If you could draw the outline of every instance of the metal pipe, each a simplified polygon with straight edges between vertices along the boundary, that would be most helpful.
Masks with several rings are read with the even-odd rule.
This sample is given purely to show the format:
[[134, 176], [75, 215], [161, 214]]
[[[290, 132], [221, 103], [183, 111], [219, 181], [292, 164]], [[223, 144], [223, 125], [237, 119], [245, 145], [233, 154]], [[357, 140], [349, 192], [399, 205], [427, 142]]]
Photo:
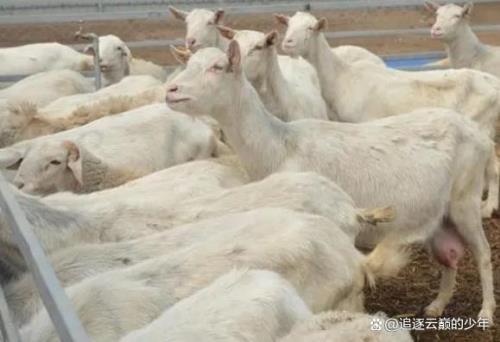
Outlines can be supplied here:
[[99, 36], [94, 33], [83, 33], [83, 24], [81, 21], [80, 25], [80, 29], [75, 33], [75, 39], [82, 39], [87, 40], [92, 42], [94, 53], [93, 59], [94, 61], [94, 73], [95, 87], [98, 91], [101, 87], [101, 75], [100, 60], [99, 55], [100, 57], [99, 42]]
[[36, 236], [33, 231], [32, 227], [10, 189], [8, 184], [2, 175], [0, 175], [0, 208], [3, 216], [10, 227], [14, 238], [31, 274], [39, 292], [40, 296], [53, 323], [56, 331], [61, 341], [76, 342], [91, 342], [85, 331], [68, 298], [60, 285], [55, 273]]
[[0, 324], [0, 328], [4, 341], [13, 342], [21, 342], [20, 336], [16, 326], [13, 321], [12, 316], [9, 310], [6, 299], [4, 293], [3, 289], [0, 285], [0, 318], [1, 316]]

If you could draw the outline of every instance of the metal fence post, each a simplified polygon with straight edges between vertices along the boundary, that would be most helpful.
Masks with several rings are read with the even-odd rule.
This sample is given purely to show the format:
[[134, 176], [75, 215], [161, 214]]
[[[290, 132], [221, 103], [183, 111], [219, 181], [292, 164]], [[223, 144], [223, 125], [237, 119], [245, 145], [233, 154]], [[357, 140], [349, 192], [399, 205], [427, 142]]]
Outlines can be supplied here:
[[68, 298], [60, 285], [53, 269], [27, 219], [23, 211], [17, 202], [4, 177], [0, 174], [0, 205], [1, 213], [11, 228], [12, 234], [23, 257], [38, 289], [42, 300], [49, 315], [54, 325], [56, 331], [61, 341], [74, 342], [91, 342], [85, 331]]
[[0, 321], [0, 329], [5, 341], [12, 342], [21, 342], [18, 330], [16, 325], [15, 325], [8, 307], [2, 287], [0, 285], [0, 315], [2, 319]]
[[94, 33], [86, 33], [88, 34], [83, 33], [83, 21], [80, 21], [80, 26], [79, 30], [75, 34], [75, 38], [78, 39], [78, 38], [87, 40], [92, 41], [92, 44], [94, 52], [93, 58], [94, 64], [94, 75], [95, 87], [98, 91], [101, 87], [101, 77], [100, 60], [99, 55], [100, 57], [99, 42], [99, 36]]
[[101, 88], [101, 73], [99, 56], [100, 56], [99, 42], [99, 38], [96, 34], [91, 34], [93, 35], [92, 39], [93, 38], [92, 42], [95, 53], [94, 56], [94, 62], [95, 86], [96, 90], [102, 89]]

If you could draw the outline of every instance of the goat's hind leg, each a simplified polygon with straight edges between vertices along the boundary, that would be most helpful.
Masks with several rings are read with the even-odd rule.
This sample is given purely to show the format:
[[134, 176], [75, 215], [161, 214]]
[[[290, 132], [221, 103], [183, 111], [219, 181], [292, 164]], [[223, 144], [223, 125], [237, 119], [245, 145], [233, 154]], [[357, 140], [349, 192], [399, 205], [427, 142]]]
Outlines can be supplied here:
[[441, 273], [440, 288], [437, 297], [423, 310], [426, 316], [434, 317], [438, 317], [442, 315], [446, 307], [451, 299], [453, 295], [455, 286], [457, 270], [447, 267], [443, 267]]
[[487, 218], [491, 217], [494, 211], [498, 210], [499, 202], [499, 180], [500, 174], [498, 164], [498, 157], [497, 159], [495, 148], [492, 148], [486, 167], [485, 172], [485, 182], [487, 187], [487, 191], [488, 195], [486, 200], [482, 204], [481, 210], [483, 218]]
[[472, 196], [467, 198], [463, 198], [458, 201], [450, 203], [450, 216], [455, 224], [457, 231], [463, 239], [466, 244], [470, 249], [478, 266], [482, 288], [483, 300], [481, 310], [478, 317], [487, 319], [492, 324], [496, 304], [494, 294], [493, 277], [490, 247], [483, 229], [482, 224], [480, 210], [480, 201], [476, 201]]

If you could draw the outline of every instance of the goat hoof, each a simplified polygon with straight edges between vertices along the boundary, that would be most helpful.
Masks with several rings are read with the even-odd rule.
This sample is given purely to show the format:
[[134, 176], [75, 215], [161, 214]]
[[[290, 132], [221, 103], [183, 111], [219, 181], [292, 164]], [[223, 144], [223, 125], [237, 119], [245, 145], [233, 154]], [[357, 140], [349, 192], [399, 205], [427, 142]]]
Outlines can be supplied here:
[[478, 319], [484, 321], [485, 319], [488, 323], [487, 327], [491, 328], [494, 324], [493, 316], [493, 312], [490, 310], [486, 309], [482, 309], [479, 313], [478, 315]]
[[424, 312], [425, 316], [430, 317], [438, 317], [442, 316], [444, 309], [433, 303], [432, 303], [424, 309]]

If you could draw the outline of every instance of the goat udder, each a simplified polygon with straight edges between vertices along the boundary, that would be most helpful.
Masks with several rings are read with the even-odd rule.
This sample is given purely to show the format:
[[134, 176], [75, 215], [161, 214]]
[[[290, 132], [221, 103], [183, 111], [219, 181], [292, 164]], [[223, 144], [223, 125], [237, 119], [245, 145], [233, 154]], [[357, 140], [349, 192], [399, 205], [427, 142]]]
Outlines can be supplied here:
[[458, 262], [464, 254], [465, 246], [463, 241], [454, 228], [445, 227], [438, 230], [430, 240], [431, 248], [433, 255], [440, 264], [452, 269], [457, 269]]

